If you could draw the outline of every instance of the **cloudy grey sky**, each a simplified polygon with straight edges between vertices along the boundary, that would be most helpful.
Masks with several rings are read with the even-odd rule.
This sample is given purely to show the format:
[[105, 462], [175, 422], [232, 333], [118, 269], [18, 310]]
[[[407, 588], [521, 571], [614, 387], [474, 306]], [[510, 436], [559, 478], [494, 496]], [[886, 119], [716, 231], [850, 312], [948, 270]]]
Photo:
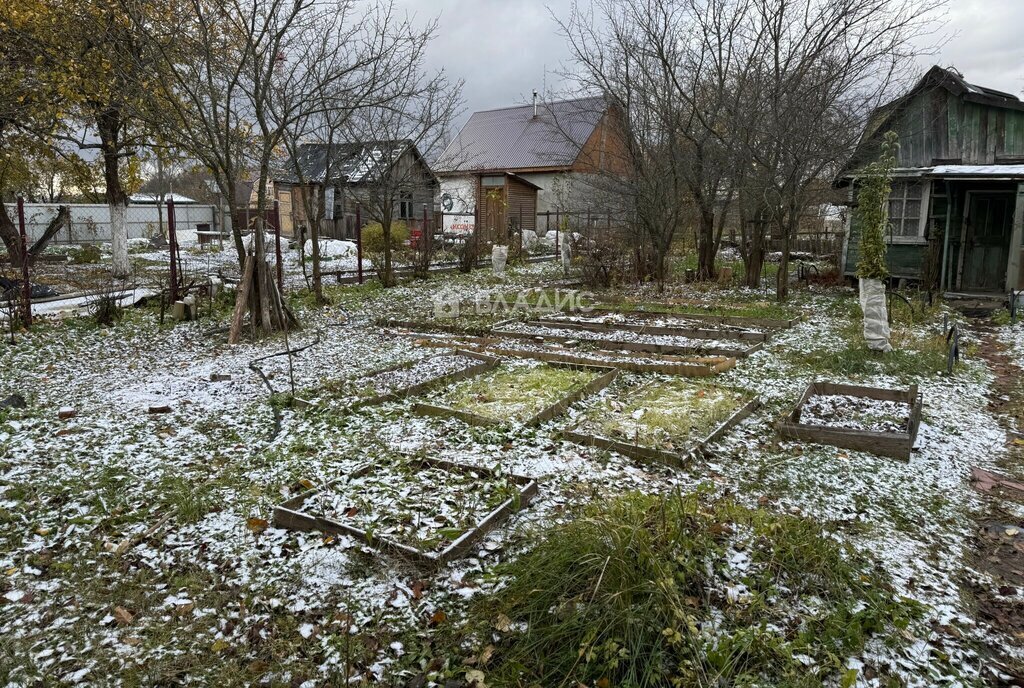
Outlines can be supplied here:
[[[397, 0], [397, 4], [422, 20], [440, 15], [440, 31], [429, 53], [430, 67], [444, 67], [453, 77], [465, 79], [466, 112], [459, 122], [465, 121], [471, 112], [528, 102], [533, 89], [542, 90], [546, 71], [548, 87], [555, 88], [559, 84], [556, 74], [569, 55], [550, 13], [565, 17], [572, 0]], [[953, 0], [943, 32], [949, 39], [939, 54], [922, 60], [922, 71], [934, 63], [956, 66], [969, 81], [1019, 95], [1024, 91], [1024, 42], [1019, 39], [1024, 22], [1024, 0]]]

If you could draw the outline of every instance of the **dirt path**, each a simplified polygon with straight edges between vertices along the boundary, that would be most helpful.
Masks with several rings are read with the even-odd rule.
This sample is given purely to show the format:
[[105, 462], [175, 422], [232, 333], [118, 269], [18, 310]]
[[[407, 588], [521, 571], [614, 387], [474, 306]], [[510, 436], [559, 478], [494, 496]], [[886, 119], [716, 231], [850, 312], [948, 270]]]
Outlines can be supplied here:
[[[970, 581], [968, 587], [977, 605], [979, 617], [1024, 646], [1024, 524], [1010, 509], [1013, 501], [1024, 503], [1024, 493], [996, 487], [986, 492], [986, 512], [978, 514], [975, 561], [969, 563], [973, 568], [992, 577], [993, 584], [986, 587]], [[989, 398], [989, 407], [1008, 431], [1008, 450], [998, 465], [1001, 473], [1018, 481], [1024, 476], [1024, 437], [1019, 433], [1024, 427], [1024, 371], [1007, 352], [1007, 347], [998, 338], [993, 327], [986, 321], [977, 320], [971, 328], [981, 341], [978, 353], [995, 376]], [[1024, 664], [1007, 659], [1001, 648], [993, 647], [993, 651], [1002, 670], [1013, 678], [1003, 685], [1024, 686]]]

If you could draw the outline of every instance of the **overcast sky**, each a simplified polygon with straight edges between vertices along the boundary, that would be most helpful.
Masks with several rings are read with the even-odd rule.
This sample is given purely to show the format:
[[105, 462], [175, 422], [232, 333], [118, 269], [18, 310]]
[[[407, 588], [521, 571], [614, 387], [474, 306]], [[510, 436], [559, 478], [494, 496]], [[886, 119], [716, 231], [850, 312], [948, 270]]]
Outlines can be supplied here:
[[[551, 14], [566, 17], [572, 0], [397, 0], [399, 5], [423, 20], [440, 15], [440, 29], [429, 55], [431, 68], [444, 67], [453, 77], [465, 79], [466, 112], [460, 120], [460, 125], [474, 111], [526, 103], [534, 89], [542, 91], [546, 72], [548, 88], [557, 90], [559, 69], [570, 57]], [[939, 54], [922, 60], [922, 71], [933, 64], [958, 67], [968, 81], [1020, 95], [1024, 89], [1024, 43], [1020, 36], [1024, 23], [1024, 0], [953, 0], [944, 34], [950, 38]]]

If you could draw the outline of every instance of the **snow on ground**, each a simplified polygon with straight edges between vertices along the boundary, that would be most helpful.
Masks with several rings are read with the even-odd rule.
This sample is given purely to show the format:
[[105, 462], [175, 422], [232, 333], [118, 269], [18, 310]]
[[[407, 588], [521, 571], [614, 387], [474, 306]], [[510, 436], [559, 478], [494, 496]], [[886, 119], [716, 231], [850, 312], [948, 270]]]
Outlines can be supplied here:
[[[554, 439], [565, 418], [512, 432], [470, 427], [456, 420], [415, 416], [409, 399], [341, 416], [327, 405], [307, 410], [282, 409], [278, 434], [265, 387], [249, 361], [284, 349], [283, 339], [229, 347], [202, 333], [210, 323], [159, 328], [152, 312], [134, 314], [114, 329], [99, 329], [82, 320], [47, 326], [3, 350], [0, 397], [17, 390], [30, 400], [30, 409], [0, 425], [0, 678], [12, 686], [50, 681], [69, 683], [226, 683], [245, 672], [268, 684], [337, 681], [342, 674], [400, 685], [392, 667], [408, 659], [432, 619], [479, 593], [482, 574], [529, 539], [532, 527], [560, 519], [566, 506], [632, 490], [665, 491], [710, 483], [755, 505], [764, 497], [774, 508], [804, 514], [835, 528], [835, 537], [870, 550], [893, 576], [901, 592], [928, 605], [927, 625], [909, 631], [905, 648], [876, 647], [849, 662], [887, 667], [913, 686], [978, 684], [983, 670], [976, 642], [1002, 642], [973, 612], [961, 589], [966, 570], [979, 498], [966, 482], [970, 466], [992, 467], [1007, 443], [1004, 432], [987, 408], [988, 372], [974, 360], [954, 376], [920, 380], [926, 403], [919, 448], [908, 463], [833, 448], [779, 441], [773, 426], [817, 375], [782, 354], [841, 344], [838, 317], [826, 307], [835, 296], [816, 296], [804, 304], [813, 317], [791, 329], [775, 333], [768, 345], [713, 382], [759, 393], [765, 406], [717, 445], [713, 456], [683, 472]], [[283, 531], [268, 523], [273, 507], [309, 483], [322, 484], [395, 450], [424, 451], [437, 458], [531, 476], [541, 483], [537, 501], [483, 541], [474, 554], [432, 575], [391, 557], [378, 557], [352, 538]], [[500, 280], [484, 272], [383, 290], [350, 289], [341, 307], [301, 313], [305, 329], [290, 334], [291, 347], [321, 341], [291, 361], [281, 356], [258, 363], [276, 392], [317, 390], [326, 383], [438, 353], [373, 325], [379, 318], [411, 311], [429, 313], [436, 298], [471, 299], [538, 283], [559, 273], [548, 266], [534, 266]], [[373, 636], [361, 651], [373, 658], [347, 668], [351, 651], [339, 638]], [[858, 383], [905, 387], [905, 381], [869, 375]], [[270, 647], [289, 653], [274, 665], [262, 660]], [[146, 413], [157, 402], [171, 405], [170, 414]], [[58, 421], [58, 408], [75, 408], [74, 418]], [[231, 375], [231, 380], [211, 382], [211, 374]]]

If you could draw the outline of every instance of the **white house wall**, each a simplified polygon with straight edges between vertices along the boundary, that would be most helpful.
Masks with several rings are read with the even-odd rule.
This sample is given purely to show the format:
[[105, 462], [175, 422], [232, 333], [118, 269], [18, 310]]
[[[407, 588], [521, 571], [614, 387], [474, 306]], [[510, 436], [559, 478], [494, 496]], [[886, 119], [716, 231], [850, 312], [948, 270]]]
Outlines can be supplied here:
[[[111, 238], [110, 215], [108, 206], [104, 204], [70, 204], [71, 222], [61, 229], [50, 242], [54, 244], [80, 244], [109, 242]], [[220, 217], [215, 218], [215, 207], [210, 205], [189, 205], [175, 205], [176, 233], [180, 241], [193, 242], [197, 240], [197, 224], [208, 224], [212, 230], [217, 226]], [[154, 205], [129, 205], [126, 213], [129, 238], [148, 238], [160, 233], [160, 213], [166, 228], [167, 218], [166, 206], [159, 209]], [[25, 204], [26, 232], [30, 244], [39, 238], [58, 211], [60, 204]], [[10, 216], [17, 226], [18, 221], [16, 204], [5, 204]]]

